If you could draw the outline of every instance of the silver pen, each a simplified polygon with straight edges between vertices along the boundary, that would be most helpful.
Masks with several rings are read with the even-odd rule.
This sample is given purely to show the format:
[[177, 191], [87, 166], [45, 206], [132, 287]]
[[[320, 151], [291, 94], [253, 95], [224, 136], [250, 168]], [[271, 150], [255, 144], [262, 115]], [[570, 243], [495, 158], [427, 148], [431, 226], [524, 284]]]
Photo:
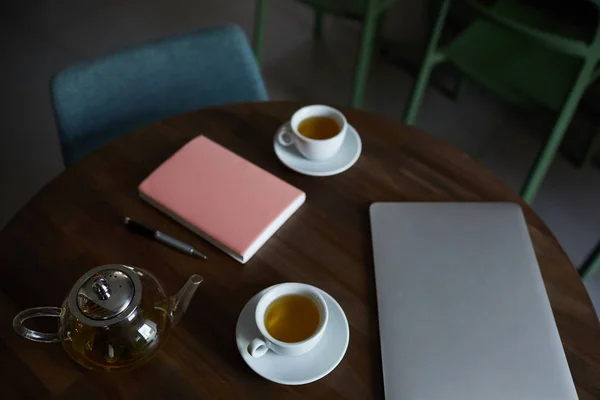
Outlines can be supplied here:
[[162, 232], [153, 229], [133, 220], [129, 217], [125, 217], [124, 223], [129, 231], [136, 233], [151, 239], [155, 240], [180, 251], [183, 253], [205, 260], [207, 259], [206, 255], [200, 252], [190, 245], [180, 241]]

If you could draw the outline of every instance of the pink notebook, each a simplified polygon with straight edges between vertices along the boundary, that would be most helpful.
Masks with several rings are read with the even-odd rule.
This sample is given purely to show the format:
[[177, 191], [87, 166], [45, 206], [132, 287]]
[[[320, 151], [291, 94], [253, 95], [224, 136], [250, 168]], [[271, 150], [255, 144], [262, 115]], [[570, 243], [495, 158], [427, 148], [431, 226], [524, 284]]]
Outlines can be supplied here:
[[256, 252], [305, 201], [305, 193], [251, 163], [207, 138], [200, 135], [185, 145], [158, 168], [140, 184], [139, 190], [141, 198], [224, 251], [242, 263], [248, 261]]

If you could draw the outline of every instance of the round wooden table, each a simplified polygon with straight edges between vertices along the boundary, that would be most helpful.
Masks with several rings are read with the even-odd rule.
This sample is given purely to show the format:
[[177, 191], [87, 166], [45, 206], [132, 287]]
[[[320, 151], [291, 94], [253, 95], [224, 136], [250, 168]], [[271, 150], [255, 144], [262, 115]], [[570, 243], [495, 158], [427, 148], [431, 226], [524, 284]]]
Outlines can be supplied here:
[[[70, 398], [102, 399], [127, 398], [328, 398], [382, 398], [383, 388], [368, 207], [374, 201], [513, 201], [522, 204], [571, 371], [581, 398], [600, 398], [600, 327], [590, 299], [573, 266], [547, 227], [513, 191], [466, 155], [420, 131], [358, 110], [341, 109], [363, 138], [363, 153], [354, 167], [338, 176], [318, 178], [301, 175], [286, 168], [274, 155], [272, 141], [275, 130], [302, 104], [287, 101], [223, 106], [185, 114], [145, 127], [105, 146], [61, 174], [28, 203], [0, 233], [0, 366], [0, 390], [5, 398], [52, 395]], [[175, 292], [193, 272], [205, 277], [188, 310], [157, 356], [144, 366], [132, 372], [110, 374], [85, 370], [70, 360], [58, 344], [33, 343], [17, 335], [12, 328], [12, 317], [23, 308], [47, 305], [59, 306], [76, 280], [92, 267], [110, 263], [124, 263], [148, 269], [160, 279], [168, 292]], [[306, 192], [307, 203], [285, 224], [245, 266], [240, 264], [139, 199], [136, 186], [152, 171], [191, 138], [201, 133]], [[282, 386], [263, 379], [248, 368], [238, 352], [234, 338], [237, 316], [248, 299], [264, 288], [283, 281], [299, 281], [318, 286], [336, 298], [346, 312], [350, 325], [350, 344], [344, 359], [332, 373], [311, 385]], [[126, 231], [122, 222], [126, 214], [193, 245], [209, 256], [205, 263]]]

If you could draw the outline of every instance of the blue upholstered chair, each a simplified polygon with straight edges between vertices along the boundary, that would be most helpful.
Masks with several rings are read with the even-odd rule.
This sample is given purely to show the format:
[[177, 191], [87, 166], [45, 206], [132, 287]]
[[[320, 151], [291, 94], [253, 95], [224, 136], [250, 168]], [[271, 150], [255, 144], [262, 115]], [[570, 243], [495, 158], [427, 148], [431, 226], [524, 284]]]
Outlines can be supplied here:
[[142, 125], [191, 110], [228, 103], [267, 100], [267, 94], [252, 51], [242, 30], [236, 26], [226, 26], [165, 39], [124, 50], [99, 59], [74, 65], [57, 74], [51, 81], [51, 97], [65, 164], [69, 165], [108, 142]]

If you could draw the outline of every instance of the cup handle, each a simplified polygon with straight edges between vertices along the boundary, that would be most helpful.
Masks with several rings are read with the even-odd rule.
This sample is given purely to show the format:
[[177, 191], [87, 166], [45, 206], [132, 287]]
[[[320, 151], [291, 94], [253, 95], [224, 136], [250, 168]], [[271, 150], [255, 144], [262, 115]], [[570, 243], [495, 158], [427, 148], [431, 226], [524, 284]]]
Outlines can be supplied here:
[[60, 318], [61, 308], [57, 307], [38, 307], [25, 310], [16, 315], [13, 321], [13, 327], [16, 332], [25, 338], [34, 341], [46, 343], [60, 342], [58, 332], [50, 333], [45, 333], [32, 330], [28, 328], [24, 325], [25, 321], [32, 318], [43, 317], [56, 317]]
[[277, 136], [277, 140], [281, 145], [286, 147], [290, 146], [294, 144], [294, 138], [291, 132], [289, 132], [289, 128], [287, 126], [279, 132]]
[[252, 357], [259, 358], [263, 356], [268, 352], [269, 348], [267, 342], [261, 338], [254, 338], [248, 345], [248, 349], [247, 347], [248, 352]]

